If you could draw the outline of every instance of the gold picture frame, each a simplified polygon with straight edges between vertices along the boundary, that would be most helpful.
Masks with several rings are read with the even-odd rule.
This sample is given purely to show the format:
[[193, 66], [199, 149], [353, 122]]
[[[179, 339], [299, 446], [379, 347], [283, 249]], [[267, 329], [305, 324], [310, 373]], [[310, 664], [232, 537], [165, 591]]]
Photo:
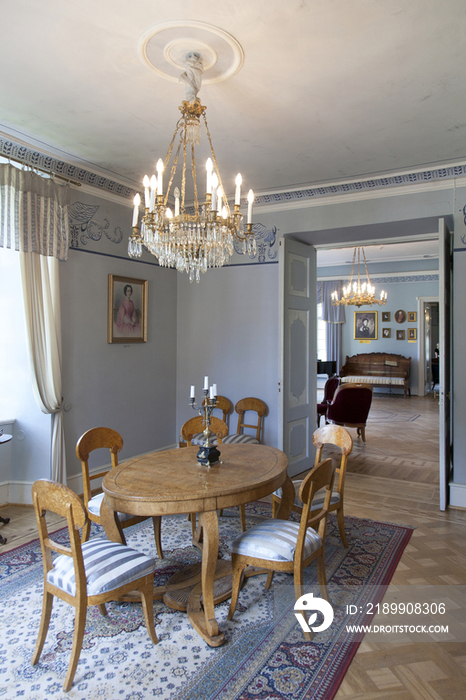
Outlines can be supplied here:
[[408, 340], [417, 340], [417, 328], [408, 328], [407, 330], [407, 334]]
[[409, 323], [413, 323], [417, 322], [417, 312], [407, 312], [407, 320]]
[[108, 343], [142, 343], [147, 342], [147, 312], [148, 284], [147, 280], [124, 277], [109, 274], [108, 279]]
[[396, 333], [396, 339], [399, 340], [405, 340], [405, 330], [397, 330]]
[[391, 329], [389, 328], [383, 328], [382, 331], [382, 338], [391, 338]]
[[365, 340], [372, 340], [377, 339], [377, 311], [354, 311], [354, 339]]
[[382, 323], [385, 322], [390, 322], [391, 318], [391, 312], [385, 311], [383, 311], [381, 312], [382, 316]]
[[395, 313], [394, 317], [396, 322], [399, 323], [403, 323], [406, 321], [407, 315], [406, 317], [406, 312], [400, 309], [395, 312]]

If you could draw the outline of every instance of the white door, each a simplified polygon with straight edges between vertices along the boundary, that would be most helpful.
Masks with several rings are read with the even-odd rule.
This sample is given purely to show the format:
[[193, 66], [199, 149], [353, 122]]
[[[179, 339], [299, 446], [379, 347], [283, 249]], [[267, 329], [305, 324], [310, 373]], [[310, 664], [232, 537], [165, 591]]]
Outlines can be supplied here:
[[312, 434], [316, 428], [317, 356], [316, 338], [317, 316], [316, 275], [316, 252], [314, 248], [285, 237], [280, 240], [279, 264], [280, 274], [280, 357], [281, 375], [279, 379], [279, 414], [281, 422], [279, 433], [283, 440], [281, 448], [288, 457], [288, 474], [293, 476], [312, 467], [314, 459], [314, 450], [312, 446]]
[[451, 434], [450, 427], [451, 393], [450, 360], [451, 353], [450, 340], [451, 324], [450, 320], [451, 314], [451, 282], [452, 268], [451, 235], [443, 219], [439, 219], [439, 226], [439, 355], [439, 377], [440, 381], [439, 408], [440, 480], [440, 510], [446, 510], [449, 500], [449, 484], [451, 472]]

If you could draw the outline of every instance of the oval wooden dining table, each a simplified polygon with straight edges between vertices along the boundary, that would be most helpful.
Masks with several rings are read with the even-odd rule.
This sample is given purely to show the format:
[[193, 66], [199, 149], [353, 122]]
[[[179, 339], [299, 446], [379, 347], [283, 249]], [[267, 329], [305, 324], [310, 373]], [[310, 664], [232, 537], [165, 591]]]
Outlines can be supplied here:
[[[220, 463], [207, 467], [198, 464], [196, 457], [199, 447], [189, 447], [151, 453], [127, 461], [107, 473], [103, 480], [104, 497], [101, 509], [101, 522], [110, 540], [125, 542], [117, 515], [117, 511], [136, 515], [159, 516], [174, 514], [199, 513], [199, 524], [195, 537], [202, 550], [202, 558], [198, 573], [187, 572], [193, 583], [185, 607], [193, 627], [210, 646], [220, 646], [224, 641], [224, 634], [220, 632], [215, 615], [214, 604], [229, 595], [214, 596], [214, 583], [228, 572], [229, 562], [218, 561], [219, 529], [217, 511], [263, 498], [282, 486], [283, 496], [277, 518], [288, 519], [295, 496], [293, 485], [287, 474], [287, 456], [278, 449], [263, 445], [220, 445]], [[155, 590], [155, 597], [162, 597], [170, 605], [169, 589], [161, 587]], [[180, 587], [179, 579], [171, 586], [175, 590]], [[171, 606], [182, 609], [175, 601]]]

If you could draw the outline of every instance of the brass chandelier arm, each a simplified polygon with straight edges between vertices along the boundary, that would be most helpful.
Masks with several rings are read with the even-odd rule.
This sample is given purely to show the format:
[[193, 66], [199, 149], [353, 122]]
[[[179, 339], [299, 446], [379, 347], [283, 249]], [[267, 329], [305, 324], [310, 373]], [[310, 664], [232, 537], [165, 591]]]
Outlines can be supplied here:
[[[387, 295], [382, 289], [379, 299], [375, 297], [375, 289], [370, 280], [364, 249], [363, 247], [355, 247], [353, 254], [352, 266], [348, 284], [343, 290], [341, 299], [338, 298], [338, 292], [334, 291], [331, 296], [332, 298], [332, 304], [337, 306], [342, 305], [347, 306], [351, 305], [359, 307], [366, 305], [386, 305]], [[364, 264], [367, 280], [361, 284], [361, 252]], [[357, 254], [357, 283], [353, 282], [354, 272], [356, 261]]]

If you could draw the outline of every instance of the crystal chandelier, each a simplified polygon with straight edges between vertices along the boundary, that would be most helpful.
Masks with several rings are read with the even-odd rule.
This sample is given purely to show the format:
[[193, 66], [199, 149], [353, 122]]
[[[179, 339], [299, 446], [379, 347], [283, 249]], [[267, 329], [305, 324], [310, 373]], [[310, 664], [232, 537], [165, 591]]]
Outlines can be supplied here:
[[[145, 176], [143, 182], [145, 203], [140, 229], [138, 227], [140, 195], [135, 194], [132, 227], [133, 231], [128, 244], [128, 255], [133, 258], [141, 257], [143, 247], [157, 257], [160, 265], [187, 272], [190, 280], [199, 282], [201, 272], [205, 272], [210, 267], [220, 267], [229, 262], [234, 249], [234, 240], [242, 242], [242, 253], [249, 253], [252, 257], [256, 252], [256, 245], [252, 228], [252, 206], [254, 199], [254, 192], [249, 189], [248, 198], [247, 223], [245, 227], [240, 211], [242, 178], [239, 173], [235, 179], [235, 210], [231, 211], [226, 197], [205, 115], [206, 107], [202, 105], [197, 95], [201, 85], [203, 68], [200, 54], [190, 53], [185, 60], [185, 72], [179, 77], [186, 85], [186, 99], [180, 107], [181, 117], [178, 122], [164, 161], [159, 159], [157, 163], [157, 175]], [[206, 173], [202, 180], [206, 183], [205, 201], [199, 202], [195, 152], [195, 146], [201, 143], [201, 117], [204, 124], [211, 153], [206, 163]], [[187, 173], [191, 171], [193, 204], [188, 208], [186, 201]], [[181, 167], [180, 187], [177, 186], [176, 174], [179, 163]], [[163, 174], [169, 172], [167, 189], [163, 189]], [[174, 211], [168, 207], [169, 199], [174, 202]], [[175, 183], [172, 196], [170, 190]]]
[[[331, 296], [333, 305], [353, 305], [359, 307], [363, 305], [382, 305], [386, 304], [387, 298], [387, 293], [382, 290], [379, 298], [375, 298], [375, 287], [371, 284], [364, 251], [363, 247], [355, 247], [353, 254], [352, 266], [349, 281], [347, 286], [343, 288], [343, 292], [342, 299], [338, 299], [338, 291], [333, 292]], [[361, 259], [361, 253], [364, 264], [367, 281], [361, 282], [361, 273], [360, 269]], [[356, 256], [357, 254], [357, 278], [353, 281]]]

